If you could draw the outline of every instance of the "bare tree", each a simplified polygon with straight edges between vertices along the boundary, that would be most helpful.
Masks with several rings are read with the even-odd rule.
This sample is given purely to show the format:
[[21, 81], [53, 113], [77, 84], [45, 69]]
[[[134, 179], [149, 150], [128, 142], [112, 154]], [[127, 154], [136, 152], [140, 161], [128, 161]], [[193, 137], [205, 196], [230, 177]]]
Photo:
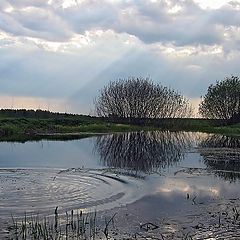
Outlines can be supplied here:
[[132, 77], [127, 79], [121, 79], [111, 82], [100, 91], [100, 95], [95, 100], [95, 108], [97, 116], [106, 117], [127, 118], [131, 119], [148, 118], [175, 118], [190, 117], [192, 113], [192, 108], [188, 100], [180, 94], [172, 89], [154, 83], [148, 78], [136, 78]]
[[145, 132], [141, 132], [132, 132], [99, 136], [96, 139], [95, 150], [99, 153], [101, 162], [106, 166], [111, 167], [128, 170], [133, 173], [144, 172], [162, 171], [160, 170], [174, 165], [183, 158], [186, 151], [193, 143], [193, 137], [191, 133], [162, 131]]

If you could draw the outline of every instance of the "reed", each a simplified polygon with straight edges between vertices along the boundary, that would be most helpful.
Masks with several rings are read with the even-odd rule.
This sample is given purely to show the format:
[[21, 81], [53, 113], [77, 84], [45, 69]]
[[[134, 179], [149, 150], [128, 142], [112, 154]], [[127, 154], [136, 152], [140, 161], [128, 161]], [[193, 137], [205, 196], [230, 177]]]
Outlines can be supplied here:
[[16, 240], [28, 240], [32, 239], [36, 240], [40, 239], [47, 240], [51, 239], [58, 240], [76, 239], [83, 240], [95, 240], [97, 231], [96, 224], [97, 215], [96, 211], [91, 213], [83, 214], [83, 212], [78, 210], [74, 211], [66, 212], [64, 216], [60, 218], [58, 212], [58, 208], [57, 206], [54, 213], [54, 217], [48, 217], [40, 218], [38, 214], [28, 216], [26, 212], [24, 215], [24, 218], [20, 219], [14, 218], [12, 215], [12, 225], [10, 228], [10, 238]]

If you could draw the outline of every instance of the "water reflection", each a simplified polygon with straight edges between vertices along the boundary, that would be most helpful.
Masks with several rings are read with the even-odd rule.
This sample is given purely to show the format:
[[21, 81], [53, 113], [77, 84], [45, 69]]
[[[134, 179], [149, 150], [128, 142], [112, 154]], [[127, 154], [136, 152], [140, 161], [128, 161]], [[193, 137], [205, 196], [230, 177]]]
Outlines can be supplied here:
[[192, 137], [190, 133], [162, 131], [154, 131], [152, 132], [133, 132], [100, 136], [96, 140], [96, 144], [95, 148], [100, 156], [101, 163], [107, 166], [122, 169], [129, 170], [136, 173], [140, 171], [142, 172], [149, 173], [175, 164], [183, 158], [185, 152], [191, 145], [192, 141]]
[[219, 135], [209, 135], [208, 137], [201, 141], [199, 145], [200, 147], [199, 151], [202, 157], [204, 162], [210, 170], [213, 170], [217, 176], [221, 177], [229, 181], [235, 181], [240, 178], [240, 138], [236, 137], [227, 136]]
[[214, 134], [212, 135], [206, 135], [208, 136], [204, 138], [199, 145], [202, 147], [206, 147], [221, 148], [240, 148], [240, 139], [239, 137], [227, 136]]

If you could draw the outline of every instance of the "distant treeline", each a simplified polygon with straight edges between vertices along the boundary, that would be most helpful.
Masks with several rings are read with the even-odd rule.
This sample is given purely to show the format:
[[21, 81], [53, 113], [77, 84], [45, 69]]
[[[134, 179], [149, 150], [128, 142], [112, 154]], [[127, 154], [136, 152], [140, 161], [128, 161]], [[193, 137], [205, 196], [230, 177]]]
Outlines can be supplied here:
[[46, 119], [53, 118], [57, 119], [66, 118], [85, 118], [86, 120], [89, 119], [95, 118], [88, 115], [71, 114], [67, 113], [52, 112], [45, 110], [35, 110], [17, 109], [0, 109], [0, 117], [9, 118], [7, 117], [14, 118], [37, 118]]
[[196, 125], [196, 127], [207, 125], [218, 126], [225, 125], [223, 121], [218, 119], [208, 119], [186, 118], [154, 118], [156, 119], [150, 118], [131, 118], [111, 117], [98, 117], [86, 115], [75, 114], [52, 112], [45, 110], [37, 110], [15, 109], [0, 109], [0, 118], [24, 118], [43, 119], [47, 119], [51, 120], [51, 123], [56, 124], [60, 124], [75, 125], [83, 123], [87, 124], [88, 123], [100, 123], [98, 122], [128, 124], [144, 126], [150, 126], [166, 128], [173, 128], [181, 126], [181, 127], [188, 128], [188, 126], [191, 128]]

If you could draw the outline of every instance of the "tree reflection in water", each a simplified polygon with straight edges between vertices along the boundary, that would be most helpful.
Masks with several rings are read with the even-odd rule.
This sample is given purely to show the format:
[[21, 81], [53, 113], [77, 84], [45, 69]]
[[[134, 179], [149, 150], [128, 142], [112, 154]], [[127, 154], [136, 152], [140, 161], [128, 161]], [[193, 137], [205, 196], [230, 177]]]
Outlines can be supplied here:
[[175, 164], [182, 159], [186, 150], [190, 147], [192, 142], [190, 133], [162, 131], [142, 132], [132, 132], [100, 136], [96, 140], [96, 149], [100, 156], [102, 163], [107, 166], [130, 171], [135, 175], [139, 172], [150, 173]]
[[217, 176], [219, 176], [229, 181], [235, 181], [240, 178], [240, 137], [235, 137], [219, 135], [211, 135], [201, 141], [199, 145], [200, 149], [200, 153], [203, 158], [204, 162], [210, 170], [214, 170]]

